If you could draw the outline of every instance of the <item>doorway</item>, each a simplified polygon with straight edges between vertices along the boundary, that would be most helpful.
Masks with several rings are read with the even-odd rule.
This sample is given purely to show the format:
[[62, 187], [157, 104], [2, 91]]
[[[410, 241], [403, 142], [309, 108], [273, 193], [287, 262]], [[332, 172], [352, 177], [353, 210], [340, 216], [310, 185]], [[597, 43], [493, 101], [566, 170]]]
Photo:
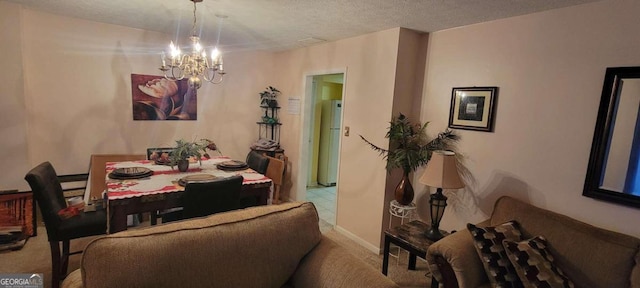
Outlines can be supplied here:
[[344, 85], [344, 73], [334, 73], [330, 74], [309, 75], [306, 80], [307, 90], [306, 101], [310, 102], [308, 121], [305, 128], [309, 131], [307, 145], [308, 157], [307, 166], [306, 197], [307, 201], [313, 202], [317, 209], [320, 219], [330, 225], [335, 227], [336, 221], [337, 193], [340, 143], [342, 127], [342, 105]]

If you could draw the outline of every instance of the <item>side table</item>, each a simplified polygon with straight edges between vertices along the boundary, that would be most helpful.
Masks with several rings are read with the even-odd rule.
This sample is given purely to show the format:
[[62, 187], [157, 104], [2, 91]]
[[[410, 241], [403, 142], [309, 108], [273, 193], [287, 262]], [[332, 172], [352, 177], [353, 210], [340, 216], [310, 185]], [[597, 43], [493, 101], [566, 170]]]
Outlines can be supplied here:
[[[400, 204], [397, 200], [392, 200], [390, 203], [389, 210], [390, 216], [388, 228], [391, 229], [396, 221], [393, 220], [397, 218], [402, 226], [405, 222], [409, 222], [414, 219], [415, 219], [417, 207], [415, 203], [409, 203], [408, 205], [404, 205]], [[397, 259], [396, 265], [399, 262], [401, 251], [400, 247], [392, 247], [389, 249], [396, 248], [398, 253], [389, 255]]]
[[[418, 256], [426, 260], [426, 252], [429, 246], [435, 242], [425, 237], [425, 234], [431, 226], [418, 220], [414, 220], [402, 225], [389, 229], [385, 231], [384, 250], [382, 268], [382, 273], [387, 276], [388, 268], [390, 244], [394, 244], [408, 251], [409, 253], [409, 257], [408, 270], [415, 270], [416, 262]], [[449, 234], [448, 232], [440, 230], [445, 236]], [[434, 281], [432, 278], [432, 288]]]

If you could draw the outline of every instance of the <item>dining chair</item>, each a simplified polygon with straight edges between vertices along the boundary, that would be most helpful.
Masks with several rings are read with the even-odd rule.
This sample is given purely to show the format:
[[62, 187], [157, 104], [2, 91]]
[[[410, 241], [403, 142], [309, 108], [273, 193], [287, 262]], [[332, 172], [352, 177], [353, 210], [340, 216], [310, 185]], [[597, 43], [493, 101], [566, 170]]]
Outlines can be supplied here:
[[255, 171], [261, 174], [265, 174], [269, 163], [269, 158], [266, 156], [252, 150], [248, 154], [246, 158], [246, 162], [249, 167]]
[[280, 204], [280, 189], [283, 183], [285, 167], [286, 164], [285, 161], [273, 157], [265, 156], [269, 159], [268, 166], [266, 170], [265, 176], [271, 179], [273, 184], [272, 204]]
[[[106, 234], [107, 226], [107, 215], [104, 209], [86, 213], [81, 210], [78, 215], [67, 218], [59, 216], [58, 212], [67, 207], [63, 194], [63, 190], [55, 170], [50, 162], [43, 162], [28, 172], [25, 177], [31, 188], [42, 215], [47, 233], [50, 246], [52, 269], [52, 288], [58, 288], [61, 280], [66, 277], [69, 256], [72, 255], [82, 253], [82, 251], [70, 252], [70, 240], [90, 236]], [[62, 253], [60, 250], [60, 244], [62, 244]]]
[[85, 202], [88, 203], [92, 199], [101, 199], [106, 187], [106, 162], [133, 161], [146, 159], [146, 155], [130, 154], [91, 154], [89, 176], [87, 186], [87, 191], [85, 191]]
[[207, 216], [213, 214], [234, 210], [240, 208], [240, 195], [243, 179], [240, 175], [230, 177], [201, 183], [189, 183], [185, 188], [184, 194], [180, 197], [180, 202], [182, 206], [181, 210], [165, 213], [162, 216], [163, 223], [179, 220]]
[[[103, 199], [103, 193], [106, 189], [106, 163], [111, 162], [130, 161], [145, 160], [147, 155], [139, 154], [91, 154], [90, 167], [84, 198], [85, 203], [89, 203], [93, 199]], [[139, 215], [127, 215], [128, 223], [134, 226], [141, 222], [143, 217], [140, 213]]]

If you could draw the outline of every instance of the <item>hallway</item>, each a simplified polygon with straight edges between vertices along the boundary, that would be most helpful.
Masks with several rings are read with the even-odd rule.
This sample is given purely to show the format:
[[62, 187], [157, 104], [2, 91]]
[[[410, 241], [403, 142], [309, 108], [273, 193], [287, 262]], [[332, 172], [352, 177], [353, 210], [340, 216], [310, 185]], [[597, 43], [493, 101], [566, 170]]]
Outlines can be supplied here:
[[325, 187], [323, 186], [316, 187], [308, 187], [306, 197], [307, 201], [313, 202], [318, 212], [320, 219], [325, 221], [331, 225], [335, 226], [336, 222], [335, 212], [336, 208], [336, 186]]

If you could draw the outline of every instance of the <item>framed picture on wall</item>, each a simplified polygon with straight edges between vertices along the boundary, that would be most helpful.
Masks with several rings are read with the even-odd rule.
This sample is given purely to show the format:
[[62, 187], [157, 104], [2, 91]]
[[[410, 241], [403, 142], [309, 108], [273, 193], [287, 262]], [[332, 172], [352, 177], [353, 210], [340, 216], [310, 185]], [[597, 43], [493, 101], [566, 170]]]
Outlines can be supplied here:
[[135, 74], [131, 74], [132, 102], [133, 120], [197, 120], [197, 90], [189, 87], [187, 78], [177, 81], [173, 81], [166, 79], [162, 76]]
[[451, 128], [482, 131], [489, 132], [493, 131], [494, 113], [498, 87], [458, 87], [452, 89], [452, 93], [449, 122], [449, 127]]

